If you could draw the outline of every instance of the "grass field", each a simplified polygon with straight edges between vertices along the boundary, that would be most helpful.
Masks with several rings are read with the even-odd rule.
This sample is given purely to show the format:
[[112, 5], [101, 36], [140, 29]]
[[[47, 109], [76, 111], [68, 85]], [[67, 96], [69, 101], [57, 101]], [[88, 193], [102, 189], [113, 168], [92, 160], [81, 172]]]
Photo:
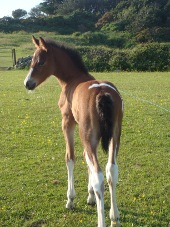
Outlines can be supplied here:
[[[76, 226], [93, 227], [97, 225], [96, 207], [91, 207], [86, 204], [87, 194], [87, 170], [82, 153], [83, 149], [77, 132], [75, 143], [76, 151], [75, 184], [77, 195], [75, 201], [76, 208], [71, 211], [65, 210], [67, 183], [67, 173], [64, 160], [65, 152], [65, 145], [61, 129], [61, 117], [57, 105], [60, 89], [56, 79], [52, 77], [33, 93], [28, 93], [22, 84], [28, 71], [0, 71], [0, 103], [1, 107], [0, 118], [1, 127], [0, 161], [0, 227], [71, 227]], [[160, 73], [94, 73], [97, 79], [106, 79], [114, 83], [120, 89], [125, 105], [125, 110], [120, 152], [118, 157], [119, 173], [119, 182], [117, 188], [117, 199], [121, 217], [122, 226], [128, 227], [132, 226], [137, 227], [170, 227], [170, 111], [170, 73]], [[107, 183], [105, 181], [105, 205], [106, 225], [110, 226], [109, 213], [110, 201]], [[100, 148], [99, 153], [100, 162], [104, 172], [107, 158]], [[53, 184], [56, 179], [57, 184]]]
[[[32, 33], [28, 33], [23, 31], [21, 32], [15, 32], [11, 34], [7, 33], [8, 34], [0, 32], [0, 68], [4, 68], [4, 67], [8, 68], [13, 66], [12, 55], [12, 49], [16, 49], [16, 59], [23, 57], [27, 57], [29, 55], [33, 55], [34, 50], [34, 46], [32, 42]], [[41, 36], [49, 39], [53, 39], [60, 42], [64, 42], [69, 44], [72, 46], [78, 45], [82, 44], [82, 40], [78, 38], [73, 36], [59, 35], [58, 35], [54, 32], [38, 32], [34, 34], [37, 38], [41, 37]]]
[[[33, 44], [32, 43], [32, 36], [33, 34], [36, 38], [43, 37], [49, 39], [53, 39], [59, 42], [63, 42], [68, 44], [71, 46], [78, 46], [83, 44], [83, 39], [79, 38], [79, 37], [64, 35], [58, 35], [57, 33], [53, 32], [41, 32], [41, 31], [34, 34], [22, 31], [23, 32], [15, 32], [11, 34], [7, 33], [8, 34], [0, 32], [0, 49], [2, 48], [6, 48], [11, 49], [15, 48], [16, 52], [16, 55], [17, 59], [23, 57], [25, 57], [29, 55], [33, 55], [34, 49], [35, 49]], [[0, 67], [1, 67], [6, 63], [2, 57], [1, 58], [2, 54], [0, 52]], [[11, 61], [11, 56], [8, 52], [6, 55], [10, 57], [9, 58]]]

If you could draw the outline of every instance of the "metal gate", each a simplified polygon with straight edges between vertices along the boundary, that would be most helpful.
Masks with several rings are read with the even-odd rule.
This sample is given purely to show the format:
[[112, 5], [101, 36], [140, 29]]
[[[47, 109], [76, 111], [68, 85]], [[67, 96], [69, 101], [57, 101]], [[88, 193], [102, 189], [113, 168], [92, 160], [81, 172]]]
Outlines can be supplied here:
[[5, 69], [9, 69], [14, 67], [16, 64], [16, 53], [15, 49], [5, 48], [0, 48], [0, 68], [1, 70]]

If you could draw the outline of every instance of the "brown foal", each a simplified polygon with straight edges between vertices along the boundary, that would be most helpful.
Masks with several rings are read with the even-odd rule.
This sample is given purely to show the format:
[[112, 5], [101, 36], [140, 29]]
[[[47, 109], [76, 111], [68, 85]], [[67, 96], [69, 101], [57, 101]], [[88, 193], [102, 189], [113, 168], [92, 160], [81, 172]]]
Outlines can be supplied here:
[[98, 223], [98, 227], [105, 227], [104, 202], [104, 176], [99, 165], [97, 155], [97, 149], [100, 139], [104, 151], [108, 152], [108, 161], [106, 167], [106, 176], [109, 186], [111, 198], [111, 207], [110, 212], [111, 226], [120, 226], [119, 213], [116, 202], [116, 184], [118, 180], [118, 166], [116, 161], [116, 157], [118, 153], [120, 142], [121, 129], [123, 113], [123, 101], [117, 89], [112, 83], [105, 81], [99, 81], [89, 74], [83, 63], [81, 58], [78, 53], [74, 50], [62, 45], [60, 45], [52, 41], [44, 40], [43, 38], [37, 39], [33, 36], [33, 42], [36, 48], [35, 52], [33, 56], [31, 66], [28, 74], [24, 82], [25, 87], [29, 90], [33, 90], [34, 89], [51, 75], [56, 76], [62, 88], [58, 105], [61, 111], [62, 117], [62, 129], [64, 134], [66, 145], [66, 162], [68, 173], [68, 180], [67, 201], [66, 208], [70, 209], [74, 207], [74, 199], [76, 194], [74, 187], [74, 177], [73, 173], [74, 167], [74, 133], [76, 122], [79, 126], [80, 137], [84, 148], [84, 154], [89, 170], [88, 196], [87, 203], [92, 204], [97, 203]]

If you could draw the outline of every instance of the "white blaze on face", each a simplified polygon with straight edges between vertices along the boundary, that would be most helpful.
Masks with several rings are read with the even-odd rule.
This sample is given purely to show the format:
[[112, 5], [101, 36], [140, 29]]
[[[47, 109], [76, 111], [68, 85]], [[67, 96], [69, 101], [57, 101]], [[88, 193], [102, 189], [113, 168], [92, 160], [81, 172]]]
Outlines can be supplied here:
[[27, 76], [24, 81], [24, 86], [26, 86], [26, 83], [31, 80], [31, 76], [33, 71], [33, 68], [31, 68], [28, 73]]

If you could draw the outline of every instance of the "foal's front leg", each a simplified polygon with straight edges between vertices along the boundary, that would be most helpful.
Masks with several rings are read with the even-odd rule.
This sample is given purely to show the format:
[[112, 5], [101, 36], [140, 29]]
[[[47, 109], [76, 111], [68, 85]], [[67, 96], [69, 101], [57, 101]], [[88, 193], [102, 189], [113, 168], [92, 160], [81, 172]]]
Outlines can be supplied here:
[[66, 208], [70, 209], [74, 208], [74, 199], [76, 195], [74, 187], [74, 177], [73, 173], [74, 167], [74, 162], [73, 160], [69, 160], [68, 162], [67, 160], [66, 166], [67, 164], [68, 176], [68, 183], [67, 198], [68, 199], [66, 204]]
[[76, 193], [75, 194], [74, 183], [74, 177], [73, 173], [74, 167], [74, 158], [75, 160], [74, 153], [74, 134], [75, 124], [74, 120], [72, 116], [71, 117], [67, 115], [68, 116], [63, 116], [62, 123], [62, 127], [66, 143], [66, 164], [68, 172], [68, 184], [67, 197], [67, 201], [66, 208], [71, 209], [74, 207], [74, 200]]

